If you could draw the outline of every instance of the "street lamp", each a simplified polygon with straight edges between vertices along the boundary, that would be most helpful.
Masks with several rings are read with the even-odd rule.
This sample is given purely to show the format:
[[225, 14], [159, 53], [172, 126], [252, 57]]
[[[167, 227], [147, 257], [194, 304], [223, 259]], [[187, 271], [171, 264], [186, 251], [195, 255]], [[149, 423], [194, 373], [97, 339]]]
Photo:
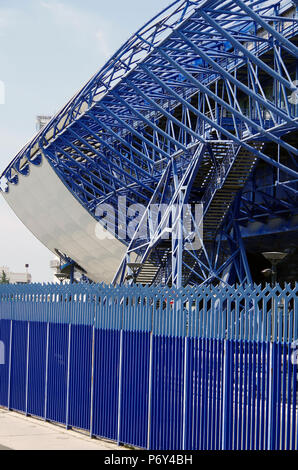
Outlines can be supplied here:
[[[285, 259], [284, 258], [288, 255], [288, 253], [280, 252], [263, 252], [262, 254], [271, 264], [271, 281], [272, 287], [276, 284], [277, 278], [277, 264], [278, 264]], [[268, 274], [268, 269], [264, 269], [266, 270], [262, 271], [264, 275]]]
[[66, 274], [59, 272], [55, 274], [55, 276], [60, 282], [61, 285], [65, 279], [66, 281], [67, 276]]
[[27, 284], [31, 282], [30, 281], [29, 279], [30, 279], [28, 270], [29, 266], [30, 265], [26, 263], [25, 265], [26, 273], [26, 282]]

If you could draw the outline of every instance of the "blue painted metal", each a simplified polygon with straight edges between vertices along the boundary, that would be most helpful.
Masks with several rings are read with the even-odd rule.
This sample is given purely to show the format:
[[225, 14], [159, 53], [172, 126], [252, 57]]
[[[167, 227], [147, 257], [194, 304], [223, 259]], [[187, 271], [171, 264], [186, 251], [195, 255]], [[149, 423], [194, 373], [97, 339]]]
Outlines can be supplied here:
[[121, 410], [120, 433], [120, 442], [131, 444], [139, 447], [146, 448], [148, 439], [148, 430], [144, 423], [148, 423], [148, 405], [147, 400], [143, 400], [143, 396], [147, 396], [149, 384], [149, 365], [150, 343], [150, 334], [143, 332], [125, 331], [123, 337], [123, 366], [121, 388]]
[[0, 340], [4, 346], [4, 363], [5, 364], [1, 363], [0, 368], [1, 373], [0, 374], [0, 405], [4, 407], [8, 407], [9, 399], [8, 395], [9, 389], [9, 351], [11, 328], [11, 321], [7, 320], [1, 319], [0, 324]]
[[69, 426], [86, 430], [90, 430], [90, 417], [91, 402], [92, 358], [92, 326], [88, 325], [71, 325], [70, 361], [69, 396], [68, 417], [69, 415], [68, 424]]
[[[118, 196], [125, 196], [130, 203], [141, 203], [149, 210], [150, 201], [155, 199], [173, 207], [178, 200], [174, 193], [191, 167], [196, 171], [185, 182], [184, 196], [179, 201], [205, 204], [204, 221], [215, 213], [219, 224], [206, 229], [201, 250], [187, 250], [184, 240], [177, 242], [179, 211], [170, 223], [172, 248], [163, 245], [155, 232], [151, 232], [142, 245], [127, 237], [123, 242], [128, 246], [127, 255], [115, 275], [115, 282], [124, 283], [129, 269], [126, 261], [132, 253], [136, 254], [138, 263], [158, 265], [148, 278], [138, 271], [137, 281], [144, 284], [162, 283], [176, 286], [225, 282], [253, 282], [245, 251], [246, 226], [250, 222], [283, 216], [284, 221], [297, 214], [297, 152], [294, 136], [298, 126], [295, 100], [297, 73], [297, 32], [296, 5], [289, 0], [252, 2], [236, 0], [202, 2], [185, 0], [177, 0], [138, 31], [15, 158], [3, 173], [7, 192], [11, 185], [18, 184], [18, 174], [28, 174], [31, 164], [38, 165], [46, 158], [63, 182], [89, 213], [96, 217], [96, 209], [100, 204], [109, 203], [115, 208], [116, 223], [124, 216], [118, 210]], [[194, 166], [194, 148], [205, 144], [205, 155]], [[244, 178], [239, 168], [250, 157], [252, 161]], [[219, 149], [224, 141], [229, 159], [223, 159]], [[163, 187], [166, 176], [168, 190], [161, 195], [155, 191]], [[225, 198], [225, 209], [219, 209], [218, 199]], [[266, 181], [272, 177], [270, 190]], [[185, 239], [191, 235], [186, 228]]]
[[45, 388], [46, 366], [46, 355], [47, 333], [47, 324], [42, 322], [36, 322], [32, 321], [30, 324], [29, 358], [28, 369], [28, 391], [27, 414], [42, 417], [44, 416], [45, 402]]
[[93, 415], [91, 434], [95, 436], [99, 436], [108, 438], [117, 441], [118, 437], [118, 402], [120, 343], [120, 331], [112, 330], [97, 329], [95, 333], [94, 356], [94, 391], [92, 417]]
[[46, 411], [45, 418], [48, 420], [64, 424], [66, 423], [67, 403], [67, 375], [68, 353], [68, 339], [69, 329], [67, 324], [51, 323], [49, 328], [48, 359], [47, 393]]
[[184, 343], [182, 338], [163, 337], [154, 337], [153, 342], [153, 347], [154, 351], [153, 358], [153, 369], [155, 372], [152, 385], [154, 392], [152, 406], [151, 444], [151, 448], [157, 450], [161, 449], [166, 450], [178, 450], [183, 448], [183, 435], [182, 431], [183, 413], [183, 408], [181, 404], [183, 401], [183, 371]]
[[298, 314], [297, 293], [298, 285], [271, 286], [206, 286], [182, 288], [90, 285], [33, 285], [28, 286], [0, 285], [1, 340], [5, 341], [8, 353], [6, 365], [1, 367], [1, 405], [64, 424], [90, 431], [90, 434], [154, 450], [297, 449], [297, 366], [291, 354], [298, 339]]
[[21, 411], [26, 411], [26, 363], [27, 353], [26, 355], [27, 347], [27, 334], [28, 322], [14, 321], [12, 324], [12, 344], [11, 365], [10, 386], [9, 407], [14, 410]]

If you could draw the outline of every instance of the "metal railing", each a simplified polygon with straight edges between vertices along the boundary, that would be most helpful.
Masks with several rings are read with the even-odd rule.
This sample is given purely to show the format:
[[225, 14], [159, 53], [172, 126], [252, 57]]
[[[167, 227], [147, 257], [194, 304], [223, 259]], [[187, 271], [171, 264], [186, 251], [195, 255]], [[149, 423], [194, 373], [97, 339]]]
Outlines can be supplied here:
[[102, 285], [59, 285], [0, 286], [0, 344], [1, 348], [0, 375], [0, 406], [87, 431], [93, 436], [103, 437], [142, 448], [167, 450], [220, 449], [298, 449], [297, 417], [298, 411], [297, 380], [298, 348], [298, 284], [281, 286], [197, 287], [177, 289], [165, 287], [114, 287]]

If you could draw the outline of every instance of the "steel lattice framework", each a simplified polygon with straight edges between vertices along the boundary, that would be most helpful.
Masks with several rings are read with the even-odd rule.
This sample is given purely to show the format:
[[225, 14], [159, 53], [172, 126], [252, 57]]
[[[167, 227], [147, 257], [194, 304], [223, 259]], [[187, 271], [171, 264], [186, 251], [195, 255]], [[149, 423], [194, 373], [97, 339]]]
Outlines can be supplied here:
[[[98, 208], [109, 203], [115, 210], [117, 228], [129, 223], [129, 216], [119, 209], [119, 196], [131, 204], [141, 204], [147, 208], [134, 235], [123, 240], [128, 249], [114, 278], [115, 283], [123, 283], [133, 268], [136, 282], [145, 284], [164, 283], [176, 286], [214, 282], [252, 282], [243, 239], [248, 223], [270, 217], [293, 217], [297, 212], [297, 119], [297, 33], [298, 27], [295, 4], [289, 0], [275, 1], [182, 1], [175, 2], [135, 34], [84, 87], [16, 157], [2, 175], [7, 183], [5, 190], [18, 183], [19, 175], [28, 175], [31, 165], [38, 166], [45, 157], [73, 195], [93, 217], [97, 217]], [[182, 223], [181, 206], [202, 203], [204, 228], [203, 236], [190, 209], [192, 228], [187, 231]], [[151, 224], [147, 236], [137, 237], [144, 220], [152, 220], [152, 205], [168, 207], [156, 224]], [[200, 238], [200, 248], [192, 245], [194, 233]], [[118, 230], [114, 236], [121, 238]]]

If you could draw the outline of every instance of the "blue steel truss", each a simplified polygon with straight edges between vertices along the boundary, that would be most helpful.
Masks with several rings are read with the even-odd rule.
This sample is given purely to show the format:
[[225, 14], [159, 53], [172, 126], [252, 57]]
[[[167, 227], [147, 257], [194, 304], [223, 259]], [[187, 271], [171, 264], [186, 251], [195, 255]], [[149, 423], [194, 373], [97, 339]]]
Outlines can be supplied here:
[[[119, 209], [119, 197], [125, 197], [129, 204], [143, 204], [147, 209], [140, 223], [152, 217], [151, 204], [167, 204], [169, 214], [141, 240], [135, 234], [122, 240], [127, 246], [127, 251], [113, 282], [126, 282], [133, 254], [135, 282], [145, 284], [162, 283], [179, 286], [189, 284], [220, 282], [252, 282], [243, 240], [243, 227], [253, 220], [282, 215], [288, 217], [297, 214], [297, 126], [298, 101], [297, 34], [298, 28], [296, 4], [288, 0], [276, 1], [180, 1], [174, 2], [133, 36], [82, 89], [15, 158], [2, 175], [6, 183], [4, 190], [9, 192], [9, 186], [18, 183], [18, 174], [28, 174], [31, 164], [38, 166], [45, 157], [64, 183], [90, 214], [98, 218], [97, 211], [101, 204], [112, 204], [116, 214], [116, 228], [124, 215]], [[177, 204], [203, 204], [203, 237], [193, 219], [194, 229], [201, 241], [200, 249], [191, 247], [191, 232], [182, 225], [180, 210], [173, 211]], [[261, 181], [259, 168], [264, 168], [268, 182]], [[162, 237], [166, 230], [169, 234], [168, 240]]]

